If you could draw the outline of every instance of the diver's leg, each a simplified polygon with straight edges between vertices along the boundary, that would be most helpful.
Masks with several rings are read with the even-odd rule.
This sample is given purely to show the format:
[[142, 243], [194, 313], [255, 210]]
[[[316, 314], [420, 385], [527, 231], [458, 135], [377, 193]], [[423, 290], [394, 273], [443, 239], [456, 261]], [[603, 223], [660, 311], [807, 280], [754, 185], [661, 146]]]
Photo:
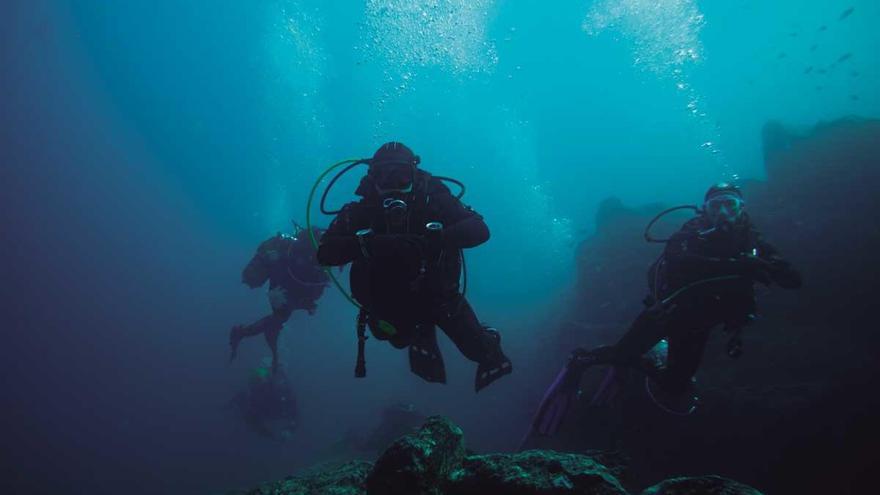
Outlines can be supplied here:
[[609, 365], [629, 367], [643, 370], [641, 363], [641, 356], [647, 352], [665, 336], [670, 320], [666, 317], [658, 317], [657, 313], [649, 309], [642, 311], [621, 339], [614, 345], [604, 345], [589, 350], [582, 348], [575, 349], [570, 355], [568, 367], [572, 373], [578, 374], [582, 373], [588, 368], [595, 365]]
[[436, 323], [453, 342], [463, 355], [470, 360], [478, 363], [478, 367], [475, 386], [478, 391], [503, 376], [512, 372], [512, 364], [502, 350], [500, 334], [497, 330], [485, 327], [480, 323], [471, 306], [464, 297], [459, 296], [440, 311]]
[[711, 329], [714, 325], [710, 323], [705, 323], [694, 326], [685, 327], [685, 330], [673, 332], [669, 337], [669, 351], [666, 370], [661, 374], [661, 383], [664, 389], [671, 394], [679, 394], [688, 390], [693, 377], [698, 370]]
[[613, 350], [609, 358], [613, 364], [641, 369], [641, 357], [665, 337], [670, 327], [675, 324], [675, 315], [662, 315], [652, 308], [642, 311], [624, 335], [612, 348]]
[[238, 347], [242, 339], [246, 337], [251, 337], [265, 332], [267, 328], [271, 327], [274, 323], [275, 315], [269, 315], [249, 325], [236, 325], [230, 330], [229, 343], [231, 350], [230, 361], [234, 360], [237, 354]]
[[441, 314], [436, 323], [453, 342], [462, 354], [470, 360], [479, 363], [490, 359], [499, 357], [496, 351], [501, 351], [496, 339], [488, 336], [487, 330], [481, 325], [474, 311], [467, 301], [462, 297], [457, 301], [450, 304], [455, 310]]
[[272, 354], [272, 365], [271, 365], [273, 376], [277, 370], [278, 365], [277, 352], [277, 341], [283, 326], [290, 317], [293, 310], [290, 306], [286, 306], [277, 308], [271, 317], [272, 321], [268, 323], [264, 332], [264, 336]]

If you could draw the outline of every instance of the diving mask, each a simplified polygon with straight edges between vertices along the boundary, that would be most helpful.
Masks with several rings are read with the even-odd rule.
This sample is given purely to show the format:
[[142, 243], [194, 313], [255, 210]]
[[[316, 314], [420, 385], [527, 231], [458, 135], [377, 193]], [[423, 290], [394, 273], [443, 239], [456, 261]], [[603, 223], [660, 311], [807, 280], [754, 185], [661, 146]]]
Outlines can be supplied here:
[[721, 194], [712, 197], [706, 202], [704, 208], [707, 215], [715, 225], [724, 224], [734, 224], [741, 218], [746, 204], [742, 198], [734, 194]]
[[369, 174], [372, 179], [377, 192], [381, 195], [386, 195], [392, 193], [412, 193], [415, 173], [415, 168], [412, 164], [404, 163], [393, 163], [371, 167]]

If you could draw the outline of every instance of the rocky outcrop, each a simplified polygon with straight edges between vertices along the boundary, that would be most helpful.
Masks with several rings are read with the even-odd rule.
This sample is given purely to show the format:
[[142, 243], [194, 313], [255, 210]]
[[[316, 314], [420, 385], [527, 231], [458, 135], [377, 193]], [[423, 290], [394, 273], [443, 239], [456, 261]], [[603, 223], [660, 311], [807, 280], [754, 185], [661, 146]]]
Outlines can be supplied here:
[[373, 466], [370, 462], [352, 461], [329, 469], [316, 471], [312, 473], [299, 476], [290, 476], [280, 481], [265, 484], [258, 488], [243, 493], [247, 495], [313, 495], [317, 494], [328, 495], [363, 495], [367, 493], [364, 485], [364, 481]]
[[471, 456], [465, 459], [460, 468], [451, 473], [444, 493], [448, 495], [478, 495], [494, 493], [511, 495], [574, 494], [619, 495], [627, 494], [620, 483], [608, 468], [587, 455], [562, 453], [551, 451], [532, 450], [515, 454], [495, 454]]
[[702, 477], [685, 477], [666, 480], [643, 491], [641, 495], [763, 495], [758, 490], [732, 480], [718, 476], [704, 476]]
[[[617, 476], [622, 471], [620, 454], [595, 453], [587, 454], [563, 453], [546, 450], [535, 450], [506, 454], [466, 455], [462, 430], [446, 418], [434, 416], [428, 419], [420, 429], [393, 442], [375, 463], [355, 461], [266, 484], [250, 491], [233, 493], [252, 495], [476, 495], [500, 494], [511, 495], [628, 495]], [[668, 489], [661, 483], [658, 489], [676, 490], [694, 486], [745, 487], [729, 480], [710, 477], [669, 480]], [[662, 491], [649, 493], [667, 494], [702, 493], [730, 495], [755, 495], [758, 491], [709, 491], [703, 492]]]
[[430, 417], [419, 431], [396, 440], [380, 457], [366, 480], [367, 494], [372, 495], [441, 495], [440, 487], [454, 470], [461, 464], [465, 456], [462, 430], [447, 419], [440, 417]]

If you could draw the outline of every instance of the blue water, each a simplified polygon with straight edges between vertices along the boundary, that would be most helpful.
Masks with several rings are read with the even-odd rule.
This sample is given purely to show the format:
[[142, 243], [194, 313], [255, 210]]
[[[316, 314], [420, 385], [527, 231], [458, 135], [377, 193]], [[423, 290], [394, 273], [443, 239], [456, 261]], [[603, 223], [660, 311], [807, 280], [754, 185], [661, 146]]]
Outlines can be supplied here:
[[[0, 120], [0, 216], [3, 228], [2, 259], [4, 481], [24, 493], [204, 493], [278, 478], [315, 463], [348, 428], [369, 428], [386, 404], [405, 400], [458, 421], [477, 451], [513, 449], [528, 421], [534, 397], [521, 393], [541, 386], [528, 372], [562, 358], [533, 353], [551, 334], [573, 280], [573, 254], [576, 243], [591, 233], [599, 200], [615, 195], [628, 204], [696, 202], [708, 184], [724, 179], [763, 178], [760, 130], [769, 119], [804, 127], [849, 115], [880, 117], [880, 37], [876, 32], [880, 3], [873, 0], [817, 1], [586, 0], [575, 2], [432, 0], [210, 2], [12, 0], [0, 4]], [[367, 380], [353, 380], [355, 312], [338, 293], [327, 291], [314, 318], [296, 313], [282, 335], [282, 357], [300, 400], [303, 427], [296, 442], [278, 445], [254, 437], [222, 408], [267, 352], [261, 340], [246, 341], [235, 365], [225, 363], [228, 327], [255, 319], [266, 311], [265, 294], [239, 284], [239, 272], [261, 240], [304, 219], [306, 198], [316, 176], [334, 161], [371, 155], [381, 142], [403, 140], [421, 156], [423, 168], [467, 183], [466, 201], [486, 217], [493, 239], [468, 254], [471, 299], [481, 318], [501, 328], [517, 371], [476, 396], [472, 390], [473, 368], [444, 340], [450, 381], [446, 386], [427, 385], [408, 373], [404, 354], [370, 341]], [[342, 180], [329, 198], [334, 205], [348, 200], [358, 177]]]

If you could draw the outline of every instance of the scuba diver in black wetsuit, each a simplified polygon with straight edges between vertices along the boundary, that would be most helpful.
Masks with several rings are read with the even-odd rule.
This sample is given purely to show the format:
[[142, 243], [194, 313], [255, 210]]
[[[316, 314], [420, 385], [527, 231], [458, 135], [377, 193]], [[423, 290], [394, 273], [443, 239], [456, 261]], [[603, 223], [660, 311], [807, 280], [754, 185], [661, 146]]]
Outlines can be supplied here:
[[481, 216], [461, 203], [437, 177], [417, 168], [420, 158], [402, 143], [390, 142], [379, 148], [371, 159], [360, 161], [370, 166], [355, 193], [363, 199], [344, 205], [321, 239], [317, 255], [319, 263], [326, 266], [339, 266], [352, 263], [350, 279], [353, 297], [361, 307], [359, 318], [359, 358], [356, 376], [364, 376], [363, 357], [363, 328], [367, 325], [375, 338], [388, 341], [397, 348], [408, 347], [411, 370], [426, 381], [444, 383], [446, 379], [444, 363], [437, 344], [435, 326], [439, 326], [465, 356], [478, 364], [475, 386], [477, 391], [512, 371], [511, 362], [502, 351], [499, 332], [480, 323], [472, 308], [459, 289], [463, 261], [461, 250], [482, 244], [489, 239], [489, 230]]
[[[698, 369], [710, 330], [721, 324], [732, 336], [728, 346], [728, 355], [736, 358], [741, 351], [740, 330], [753, 319], [756, 312], [754, 282], [791, 289], [801, 287], [801, 276], [759, 233], [744, 210], [745, 204], [740, 190], [731, 184], [721, 183], [708, 189], [701, 215], [689, 221], [667, 241], [663, 254], [649, 269], [650, 294], [645, 301], [646, 308], [638, 316], [626, 334], [614, 346], [605, 346], [590, 350], [578, 349], [573, 352], [568, 363], [544, 397], [532, 425], [532, 430], [545, 435], [554, 433], [577, 394], [581, 374], [592, 365], [609, 365], [634, 368], [646, 374], [646, 390], [657, 405], [671, 413], [688, 414], [693, 411], [697, 399], [692, 392], [693, 376]], [[648, 228], [662, 215], [675, 209], [697, 207], [678, 207], [662, 213], [653, 219]], [[652, 240], [646, 230], [646, 239]]]
[[[329, 280], [327, 274], [317, 263], [314, 249], [308, 240], [305, 232], [300, 230], [295, 237], [279, 233], [261, 243], [255, 254], [242, 272], [242, 282], [252, 288], [262, 287], [268, 279], [269, 284], [268, 299], [273, 313], [249, 325], [236, 325], [231, 329], [229, 340], [231, 351], [230, 361], [235, 358], [240, 341], [245, 337], [263, 334], [272, 352], [272, 366], [274, 370], [277, 366], [277, 340], [284, 323], [288, 320], [294, 310], [303, 309], [310, 315], [314, 314], [317, 307], [316, 302], [321, 296]], [[313, 234], [320, 235], [323, 230], [313, 227]]]
[[292, 388], [284, 372], [267, 366], [255, 368], [250, 374], [247, 390], [239, 393], [232, 399], [230, 403], [249, 427], [257, 434], [279, 440], [289, 439], [297, 426], [298, 413], [297, 404]]

